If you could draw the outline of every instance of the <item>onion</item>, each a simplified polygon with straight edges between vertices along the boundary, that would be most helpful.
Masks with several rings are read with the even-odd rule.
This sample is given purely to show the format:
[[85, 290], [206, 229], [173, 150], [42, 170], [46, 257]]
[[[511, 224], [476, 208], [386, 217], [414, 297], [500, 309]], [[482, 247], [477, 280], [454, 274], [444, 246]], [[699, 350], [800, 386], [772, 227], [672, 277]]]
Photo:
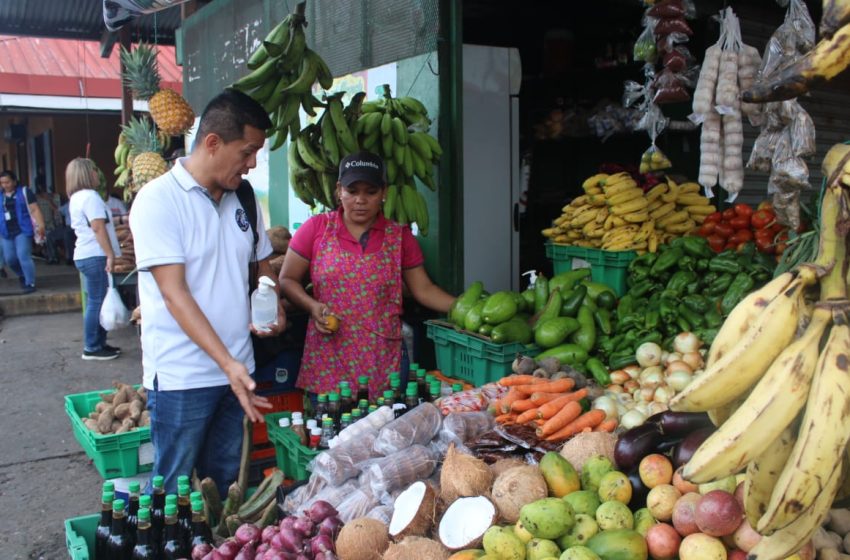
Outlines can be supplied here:
[[663, 374], [664, 369], [660, 366], [651, 366], [644, 369], [640, 374], [638, 380], [642, 387], [643, 386], [647, 377], [650, 376], [660, 375]]
[[630, 404], [634, 402], [633, 394], [629, 393], [625, 393], [621, 394], [617, 394], [615, 399], [617, 403], [620, 403], [626, 405]]
[[206, 543], [202, 543], [194, 546], [191, 552], [191, 556], [192, 560], [203, 560], [204, 557], [212, 553], [213, 548], [210, 544]]
[[241, 547], [248, 543], [255, 545], [261, 541], [261, 531], [257, 526], [250, 523], [245, 523], [240, 526], [237, 529], [234, 536]]
[[669, 387], [663, 385], [656, 388], [654, 395], [653, 401], [656, 403], [661, 403], [666, 405], [669, 401], [674, 395], [674, 391]]
[[662, 372], [658, 371], [653, 371], [646, 375], [645, 375], [641, 381], [641, 389], [655, 389], [661, 385], [664, 381], [664, 376]]
[[310, 508], [307, 514], [313, 523], [320, 524], [325, 518], [333, 516], [338, 516], [337, 510], [330, 504], [321, 500], [317, 500]]
[[636, 400], [640, 403], [648, 403], [653, 401], [654, 395], [656, 385], [652, 387], [642, 387], [637, 393], [637, 398]]
[[626, 391], [623, 387], [623, 386], [612, 384], [608, 386], [607, 385], [606, 390], [610, 393], [622, 393]]
[[331, 516], [322, 521], [318, 529], [319, 534], [324, 534], [328, 536], [333, 540], [335, 540], [344, 523], [336, 516]]
[[628, 406], [619, 403], [616, 405], [617, 411], [617, 417], [620, 418], [626, 414], [628, 412], [634, 407], [634, 406], [633, 402], [632, 404]]
[[278, 526], [274, 525], [269, 525], [262, 530], [261, 535], [261, 543], [269, 543], [276, 533], [280, 532]]
[[667, 411], [669, 408], [667, 404], [663, 403], [656, 402], [652, 402], [649, 406], [650, 415], [656, 414]]
[[693, 378], [691, 374], [682, 370], [671, 372], [671, 374], [667, 377], [667, 382], [670, 388], [671, 388], [677, 392], [684, 390], [691, 382]]
[[615, 399], [609, 396], [603, 396], [594, 400], [592, 408], [602, 410], [606, 415], [606, 420], [618, 417], [617, 406]]
[[622, 385], [626, 382], [631, 379], [629, 374], [623, 370], [617, 370], [610, 373], [611, 382], [618, 385]]
[[690, 374], [693, 374], [693, 368], [689, 364], [682, 360], [678, 360], [670, 363], [667, 367], [665, 372], [668, 376], [673, 373], [679, 371], [684, 371]]
[[681, 361], [681, 354], [677, 352], [670, 352], [668, 355], [666, 360], [662, 362], [662, 365], [666, 367], [668, 365], [676, 361]]
[[643, 424], [648, 416], [642, 413], [636, 408], [626, 413], [620, 420], [620, 425], [626, 429], [630, 429], [638, 426]]
[[696, 370], [702, 367], [704, 363], [703, 359], [699, 352], [689, 352], [682, 355], [682, 361], [688, 364], [692, 369], [692, 370]]
[[299, 516], [292, 525], [292, 529], [301, 534], [304, 539], [309, 538], [313, 534], [315, 525], [311, 520], [311, 519], [305, 516]]
[[637, 379], [642, 369], [642, 368], [636, 365], [629, 365], [622, 369], [633, 379]]
[[676, 351], [682, 354], [698, 351], [702, 344], [698, 337], [694, 333], [688, 332], [684, 332], [677, 335], [674, 339], [673, 346]]
[[639, 365], [643, 367], [656, 366], [661, 363], [661, 356], [662, 350], [659, 345], [651, 342], [645, 342], [639, 346], [636, 352], [636, 358]]
[[623, 385], [623, 389], [630, 394], [632, 394], [641, 387], [638, 381], [631, 379]]

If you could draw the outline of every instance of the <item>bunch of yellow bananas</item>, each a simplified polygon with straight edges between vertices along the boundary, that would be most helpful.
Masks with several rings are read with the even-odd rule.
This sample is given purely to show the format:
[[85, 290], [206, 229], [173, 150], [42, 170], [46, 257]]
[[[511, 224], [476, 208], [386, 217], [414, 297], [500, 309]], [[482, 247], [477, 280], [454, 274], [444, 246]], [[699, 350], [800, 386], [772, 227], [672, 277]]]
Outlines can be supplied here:
[[678, 185], [672, 179], [668, 178], [645, 193], [627, 172], [612, 175], [598, 174], [586, 179], [582, 186], [585, 194], [578, 197], [562, 209], [562, 215], [554, 221], [552, 227], [543, 230], [542, 234], [556, 243], [596, 248], [612, 251], [634, 250], [655, 252], [658, 245], [676, 236], [688, 234], [704, 221], [706, 216], [717, 210], [708, 200], [699, 194], [700, 188], [698, 184], [689, 182]]
[[[835, 499], [850, 496], [850, 416], [845, 412], [850, 406], [850, 334], [847, 297], [847, 242], [840, 224], [850, 219], [850, 200], [841, 179], [850, 166], [845, 157], [841, 166], [824, 171], [833, 178], [824, 195], [821, 210], [820, 249], [817, 261], [781, 275], [743, 300], [727, 318], [711, 346], [704, 372], [669, 403], [673, 411], [707, 411], [719, 429], [702, 444], [684, 468], [683, 477], [697, 484], [718, 480], [745, 470], [745, 509], [748, 522], [765, 537], [749, 552], [749, 558], [760, 560], [784, 559], [804, 546], [820, 526]], [[843, 158], [826, 158], [834, 164]], [[812, 298], [818, 301], [814, 306], [806, 303]]]

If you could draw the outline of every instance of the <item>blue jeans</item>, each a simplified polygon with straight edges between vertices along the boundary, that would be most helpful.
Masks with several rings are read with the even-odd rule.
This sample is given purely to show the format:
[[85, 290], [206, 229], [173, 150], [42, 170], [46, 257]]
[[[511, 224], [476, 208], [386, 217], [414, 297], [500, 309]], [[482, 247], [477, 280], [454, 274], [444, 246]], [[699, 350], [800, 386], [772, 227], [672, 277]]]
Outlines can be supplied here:
[[20, 233], [11, 239], [0, 237], [3, 247], [3, 254], [8, 265], [21, 281], [23, 285], [35, 287], [35, 266], [32, 257], [32, 243], [33, 237]]
[[91, 257], [74, 261], [76, 267], [83, 275], [87, 296], [86, 307], [84, 313], [84, 350], [90, 352], [101, 351], [106, 343], [107, 332], [100, 324], [99, 316], [108, 286], [108, 278], [105, 270], [107, 257]]
[[154, 449], [154, 462], [152, 475], [163, 475], [166, 493], [177, 493], [177, 477], [184, 474], [190, 476], [195, 468], [199, 478], [211, 477], [215, 482], [221, 496], [226, 496], [228, 487], [238, 476], [243, 434], [242, 427], [244, 412], [229, 385], [195, 389], [164, 391], [156, 389], [155, 379], [155, 390], [149, 391], [147, 404], [151, 418], [151, 436]]

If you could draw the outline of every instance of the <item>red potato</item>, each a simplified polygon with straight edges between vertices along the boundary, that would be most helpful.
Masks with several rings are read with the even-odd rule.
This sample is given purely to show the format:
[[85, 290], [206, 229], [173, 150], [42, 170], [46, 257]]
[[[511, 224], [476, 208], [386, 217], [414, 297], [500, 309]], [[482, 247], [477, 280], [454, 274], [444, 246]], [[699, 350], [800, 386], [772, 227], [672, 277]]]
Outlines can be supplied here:
[[743, 520], [743, 510], [732, 493], [721, 490], [714, 490], [704, 495], [697, 505], [695, 512], [695, 522], [702, 532], [715, 537], [720, 537], [734, 533]]
[[683, 495], [690, 493], [699, 493], [698, 485], [697, 485], [685, 480], [682, 476], [683, 466], [681, 466], [673, 473], [672, 484]]
[[650, 490], [646, 500], [647, 507], [654, 518], [659, 521], [666, 522], [671, 521], [673, 510], [677, 501], [681, 496], [680, 492], [674, 487], [668, 484], [661, 484]]
[[748, 552], [761, 540], [762, 536], [752, 528], [747, 519], [745, 517], [733, 535], [733, 541], [735, 546], [745, 552]]
[[664, 523], [658, 523], [649, 528], [645, 537], [650, 556], [655, 560], [672, 560], [677, 557], [682, 538], [671, 525]]
[[695, 509], [702, 497], [699, 493], [691, 492], [682, 496], [675, 504], [672, 516], [672, 521], [673, 525], [682, 537], [701, 532], [695, 521]]
[[651, 489], [662, 484], [670, 484], [673, 476], [673, 470], [672, 465], [668, 458], [661, 454], [649, 454], [640, 461], [639, 468], [639, 474], [641, 479], [646, 487]]

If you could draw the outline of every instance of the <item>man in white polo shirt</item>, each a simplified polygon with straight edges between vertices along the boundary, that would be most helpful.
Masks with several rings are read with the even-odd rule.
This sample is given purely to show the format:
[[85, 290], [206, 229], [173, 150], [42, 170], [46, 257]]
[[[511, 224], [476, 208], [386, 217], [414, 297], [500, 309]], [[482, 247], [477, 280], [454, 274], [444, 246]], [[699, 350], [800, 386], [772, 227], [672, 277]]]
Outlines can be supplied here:
[[[244, 413], [254, 422], [263, 420], [261, 408], [271, 408], [267, 399], [254, 395], [254, 361], [250, 333], [256, 331], [250, 324], [248, 263], [258, 261], [258, 275], [276, 278], [268, 261], [272, 251], [260, 214], [255, 228], [260, 236], [255, 247], [253, 230], [235, 192], [248, 170], [256, 166], [256, 153], [265, 143], [265, 130], [273, 125], [262, 107], [246, 95], [229, 89], [212, 100], [204, 110], [191, 154], [177, 161], [171, 171], [147, 184], [136, 197], [130, 217], [139, 273], [144, 380], [151, 415], [152, 441], [155, 451], [153, 472], [165, 477], [166, 491], [175, 492], [177, 477], [197, 468], [199, 477], [211, 476], [222, 493], [238, 474]], [[285, 328], [285, 315], [280, 305], [276, 327], [258, 336], [276, 336]]]

